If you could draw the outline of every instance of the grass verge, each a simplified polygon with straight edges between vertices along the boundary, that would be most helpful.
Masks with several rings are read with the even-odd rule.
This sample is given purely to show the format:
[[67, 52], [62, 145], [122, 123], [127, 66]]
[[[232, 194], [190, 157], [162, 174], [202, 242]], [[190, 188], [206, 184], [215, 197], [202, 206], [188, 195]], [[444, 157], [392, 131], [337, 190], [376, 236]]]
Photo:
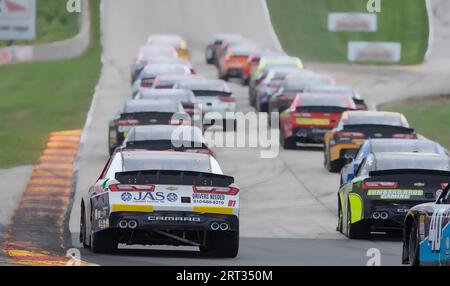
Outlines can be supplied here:
[[267, 0], [273, 24], [277, 34], [286, 52], [290, 54], [299, 56], [307, 60], [330, 62], [347, 62], [347, 42], [352, 41], [377, 41], [400, 42], [402, 46], [402, 58], [400, 64], [417, 64], [422, 62], [427, 49], [429, 28], [425, 0], [396, 0], [382, 1], [382, 12], [378, 14], [378, 31], [374, 33], [342, 32], [328, 32], [328, 12], [366, 12], [367, 0]]
[[99, 24], [99, 0], [90, 0], [92, 23], [91, 45], [84, 55], [78, 58], [63, 61], [34, 63], [6, 66], [0, 68], [0, 113], [2, 117], [0, 124], [0, 147], [4, 150], [0, 154], [0, 168], [4, 168], [35, 163], [45, 142], [49, 132], [62, 130], [82, 128], [101, 69], [101, 50]]
[[450, 116], [449, 118], [450, 110], [450, 96], [421, 97], [413, 98], [405, 100], [388, 103], [380, 106], [380, 110], [402, 112], [408, 119], [410, 123], [416, 130], [419, 133], [430, 139], [434, 140], [438, 142], [448, 149], [450, 149]]

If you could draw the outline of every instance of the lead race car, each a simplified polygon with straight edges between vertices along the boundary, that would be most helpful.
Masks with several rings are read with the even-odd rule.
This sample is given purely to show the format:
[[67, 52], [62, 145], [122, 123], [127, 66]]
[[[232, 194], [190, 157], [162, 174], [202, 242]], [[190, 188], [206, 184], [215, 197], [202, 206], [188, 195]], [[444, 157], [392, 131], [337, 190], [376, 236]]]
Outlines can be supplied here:
[[203, 252], [209, 252], [218, 257], [237, 257], [239, 246], [239, 188], [235, 185], [233, 177], [224, 175], [217, 161], [211, 156], [203, 154], [194, 154], [178, 152], [148, 151], [130, 151], [118, 151], [107, 164], [97, 181], [84, 195], [81, 203], [80, 242], [95, 253], [110, 253], [116, 251], [119, 243], [125, 244], [191, 246], [197, 246]]

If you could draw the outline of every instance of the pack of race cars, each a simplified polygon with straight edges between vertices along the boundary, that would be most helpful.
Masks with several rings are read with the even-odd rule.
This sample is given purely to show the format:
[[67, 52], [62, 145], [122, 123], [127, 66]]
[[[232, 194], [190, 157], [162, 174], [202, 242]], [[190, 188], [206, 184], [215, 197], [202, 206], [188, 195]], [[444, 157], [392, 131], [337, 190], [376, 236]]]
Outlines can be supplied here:
[[352, 239], [368, 238], [374, 232], [403, 231], [403, 262], [413, 265], [422, 264], [448, 265], [450, 260], [450, 194], [450, 160], [447, 152], [441, 145], [417, 135], [403, 114], [391, 112], [369, 111], [366, 102], [354, 88], [337, 84], [332, 77], [306, 69], [300, 58], [269, 50], [265, 46], [235, 34], [218, 34], [206, 48], [205, 55], [206, 63], [216, 65], [219, 79], [206, 79], [196, 73], [189, 61], [189, 52], [186, 41], [178, 35], [152, 35], [140, 50], [131, 70], [132, 86], [132, 99], [125, 103], [110, 123], [108, 136], [110, 160], [106, 164], [97, 181], [83, 197], [80, 227], [80, 241], [95, 252], [113, 252], [119, 244], [178, 245], [197, 246], [202, 251], [221, 257], [236, 257], [239, 247], [239, 190], [232, 177], [224, 175], [212, 151], [203, 139], [203, 130], [193, 126], [193, 122], [200, 116], [223, 127], [224, 132], [237, 124], [231, 115], [236, 111], [236, 101], [226, 81], [236, 78], [243, 85], [249, 85], [249, 102], [258, 112], [279, 113], [280, 123], [280, 145], [285, 149], [295, 149], [298, 145], [323, 144], [324, 168], [330, 172], [341, 172], [340, 186], [337, 191], [338, 219], [337, 230]]

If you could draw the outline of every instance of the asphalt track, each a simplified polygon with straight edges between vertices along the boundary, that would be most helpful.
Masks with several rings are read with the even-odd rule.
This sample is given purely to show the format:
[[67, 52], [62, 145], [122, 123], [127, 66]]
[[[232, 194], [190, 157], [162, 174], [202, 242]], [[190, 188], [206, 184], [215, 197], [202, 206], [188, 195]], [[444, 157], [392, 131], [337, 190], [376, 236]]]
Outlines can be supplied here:
[[[381, 264], [386, 265], [400, 265], [401, 243], [390, 238], [376, 237], [368, 241], [350, 241], [335, 231], [336, 226], [338, 175], [327, 173], [322, 165], [322, 152], [317, 149], [305, 149], [281, 152], [276, 159], [260, 159], [260, 149], [218, 148], [216, 152], [220, 163], [227, 174], [234, 175], [241, 188], [241, 249], [237, 259], [216, 259], [201, 255], [197, 252], [181, 249], [158, 250], [148, 247], [123, 248], [117, 255], [95, 255], [85, 250], [81, 251], [83, 260], [102, 265], [365, 265], [367, 260], [366, 253], [369, 248], [378, 248], [381, 253]], [[107, 130], [108, 122], [123, 101], [130, 97], [129, 71], [132, 60], [141, 45], [151, 33], [176, 33], [182, 35], [189, 41], [195, 67], [200, 74], [212, 78], [217, 76], [215, 69], [205, 64], [203, 54], [204, 48], [213, 35], [220, 32], [236, 32], [276, 49], [263, 8], [263, 2], [259, 0], [188, 0], [127, 0], [108, 0], [102, 2], [102, 16], [103, 70], [92, 109], [92, 118], [88, 126], [81, 159], [78, 163], [79, 168], [76, 192], [69, 225], [72, 234], [74, 247], [81, 247], [77, 242], [79, 215], [79, 204], [81, 196], [96, 179], [107, 158]], [[419, 67], [399, 67], [387, 68], [307, 63], [310, 68], [335, 76], [340, 83], [356, 85], [373, 106], [383, 101], [412, 95], [425, 89], [424, 95], [449, 90], [448, 73], [450, 65], [443, 67], [439, 64], [446, 55], [444, 48], [449, 46], [448, 34], [435, 42], [433, 54], [426, 64]], [[253, 110], [248, 106], [247, 89], [231, 82], [231, 87], [238, 100], [238, 110], [244, 112]], [[437, 21], [436, 34], [445, 33], [446, 22], [443, 14], [442, 22]], [[436, 1], [432, 5], [447, 5], [445, 0]], [[440, 82], [433, 80], [436, 75]]]

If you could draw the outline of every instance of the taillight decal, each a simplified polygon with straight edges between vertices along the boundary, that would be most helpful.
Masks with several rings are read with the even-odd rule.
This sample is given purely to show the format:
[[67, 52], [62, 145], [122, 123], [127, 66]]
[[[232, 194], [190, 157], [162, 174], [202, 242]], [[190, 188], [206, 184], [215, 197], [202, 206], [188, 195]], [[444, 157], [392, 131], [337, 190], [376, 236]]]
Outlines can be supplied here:
[[155, 186], [153, 185], [142, 185], [124, 184], [113, 184], [109, 186], [109, 189], [113, 192], [152, 192], [155, 190]]
[[397, 182], [385, 181], [364, 181], [362, 184], [362, 188], [365, 189], [393, 189], [397, 188], [398, 184]]
[[226, 187], [208, 186], [193, 186], [193, 192], [196, 193], [212, 194], [216, 194], [233, 195], [233, 196], [238, 194], [239, 190], [239, 189], [232, 187]]

